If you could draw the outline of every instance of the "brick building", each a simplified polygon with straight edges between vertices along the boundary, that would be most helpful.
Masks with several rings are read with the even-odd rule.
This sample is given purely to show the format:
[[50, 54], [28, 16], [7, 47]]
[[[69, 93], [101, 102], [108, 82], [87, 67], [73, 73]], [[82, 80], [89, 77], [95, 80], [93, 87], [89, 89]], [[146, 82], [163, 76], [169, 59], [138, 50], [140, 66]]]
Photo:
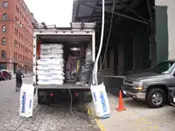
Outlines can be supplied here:
[[0, 0], [0, 51], [0, 69], [7, 69], [12, 71], [16, 71], [17, 66], [21, 67], [24, 71], [31, 71], [32, 69], [32, 61], [33, 41], [33, 28], [32, 23], [36, 23], [36, 21], [33, 16], [33, 15], [29, 10], [23, 0]]

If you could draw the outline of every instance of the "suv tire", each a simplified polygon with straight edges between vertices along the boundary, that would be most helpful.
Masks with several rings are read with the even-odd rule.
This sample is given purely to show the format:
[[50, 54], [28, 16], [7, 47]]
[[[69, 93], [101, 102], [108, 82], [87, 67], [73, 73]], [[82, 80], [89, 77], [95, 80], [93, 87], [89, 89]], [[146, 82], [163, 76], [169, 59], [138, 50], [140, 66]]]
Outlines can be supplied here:
[[165, 91], [159, 88], [154, 88], [150, 90], [149, 90], [147, 95], [146, 100], [147, 103], [150, 108], [156, 108], [163, 107], [165, 104], [167, 99], [167, 95], [166, 95]]

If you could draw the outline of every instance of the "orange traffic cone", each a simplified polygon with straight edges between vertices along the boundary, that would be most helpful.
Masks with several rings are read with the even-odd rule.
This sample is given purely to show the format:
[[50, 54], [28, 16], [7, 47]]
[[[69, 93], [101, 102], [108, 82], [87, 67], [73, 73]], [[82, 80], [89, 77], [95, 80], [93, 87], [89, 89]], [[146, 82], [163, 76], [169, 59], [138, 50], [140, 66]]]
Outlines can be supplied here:
[[124, 105], [122, 95], [122, 91], [120, 91], [119, 94], [119, 107], [115, 109], [118, 111], [123, 111], [127, 109], [124, 107]]

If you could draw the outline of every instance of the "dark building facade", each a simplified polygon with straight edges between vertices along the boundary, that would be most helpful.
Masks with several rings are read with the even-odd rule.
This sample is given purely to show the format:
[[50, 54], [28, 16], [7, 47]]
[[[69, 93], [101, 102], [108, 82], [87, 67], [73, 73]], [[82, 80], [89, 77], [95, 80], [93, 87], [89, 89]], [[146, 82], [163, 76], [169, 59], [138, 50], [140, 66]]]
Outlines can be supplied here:
[[32, 23], [37, 23], [32, 13], [31, 13], [23, 0], [0, 0], [0, 51], [0, 69], [5, 69], [10, 70], [15, 72], [17, 66], [23, 69], [23, 71], [32, 71], [32, 67], [33, 41], [33, 28]]

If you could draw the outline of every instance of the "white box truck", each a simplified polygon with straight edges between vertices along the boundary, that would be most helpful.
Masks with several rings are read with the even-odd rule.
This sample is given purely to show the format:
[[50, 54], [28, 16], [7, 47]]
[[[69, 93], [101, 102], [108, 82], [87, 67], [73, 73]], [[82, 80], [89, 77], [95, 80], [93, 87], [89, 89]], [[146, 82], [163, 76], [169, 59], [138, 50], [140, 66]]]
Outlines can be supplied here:
[[[71, 23], [71, 27], [69, 28], [56, 28], [58, 27], [51, 28], [44, 26], [43, 28], [39, 28], [35, 29], [34, 33], [33, 58], [33, 85], [34, 85], [38, 95], [38, 104], [43, 104], [47, 102], [52, 102], [65, 98], [69, 98], [70, 95], [74, 100], [78, 99], [83, 99], [86, 97], [87, 93], [90, 93], [90, 86], [84, 86], [76, 85], [75, 83], [77, 64], [77, 58], [79, 57], [83, 57], [81, 58], [86, 59], [86, 52], [87, 48], [91, 50], [91, 59], [94, 63], [95, 59], [95, 23]], [[57, 50], [55, 45], [57, 44], [62, 45], [63, 49], [62, 47], [63, 52], [61, 52], [63, 56], [62, 56], [64, 60], [64, 78], [65, 78], [62, 84], [58, 84], [53, 82], [50, 82], [50, 79], [43, 75], [42, 77], [42, 72], [44, 72], [44, 70], [38, 70], [38, 61], [42, 59], [40, 58], [43, 57], [40, 53], [45, 51], [41, 50], [41, 46], [45, 47], [44, 46], [44, 44], [52, 46], [52, 44], [55, 49], [54, 50], [55, 54]], [[46, 61], [45, 66], [49, 67], [47, 71], [47, 76], [49, 72], [49, 71], [53, 73], [57, 71], [51, 71], [51, 68], [54, 68], [59, 69], [60, 67], [56, 68], [55, 66], [61, 66], [56, 64], [51, 66], [51, 62], [47, 62]], [[47, 82], [38, 82], [40, 78], [45, 78]], [[52, 77], [52, 78], [57, 79], [57, 76]], [[92, 74], [92, 76], [92, 82], [94, 79]], [[54, 59], [50, 60], [54, 62]], [[57, 51], [60, 52], [60, 50]], [[54, 55], [51, 56], [54, 57]], [[50, 76], [52, 75], [51, 73]]]

